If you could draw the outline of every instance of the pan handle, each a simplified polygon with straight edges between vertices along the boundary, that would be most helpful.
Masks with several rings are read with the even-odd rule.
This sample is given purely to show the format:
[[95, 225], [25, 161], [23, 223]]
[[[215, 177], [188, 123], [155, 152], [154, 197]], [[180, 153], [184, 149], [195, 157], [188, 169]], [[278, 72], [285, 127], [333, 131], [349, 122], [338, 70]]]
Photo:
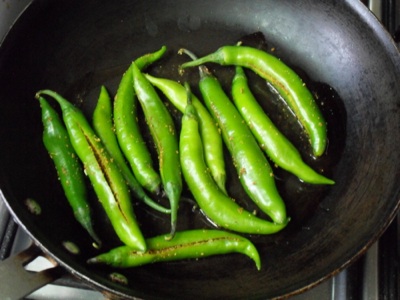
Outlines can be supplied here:
[[12, 300], [16, 299], [20, 299], [27, 295], [28, 295], [41, 287], [61, 277], [62, 273], [61, 267], [56, 265], [54, 268], [47, 269], [40, 272], [32, 272], [28, 271], [23, 267], [42, 254], [41, 249], [32, 243], [27, 249], [0, 262], [0, 280], [1, 284], [0, 291], [0, 299], [8, 299]]

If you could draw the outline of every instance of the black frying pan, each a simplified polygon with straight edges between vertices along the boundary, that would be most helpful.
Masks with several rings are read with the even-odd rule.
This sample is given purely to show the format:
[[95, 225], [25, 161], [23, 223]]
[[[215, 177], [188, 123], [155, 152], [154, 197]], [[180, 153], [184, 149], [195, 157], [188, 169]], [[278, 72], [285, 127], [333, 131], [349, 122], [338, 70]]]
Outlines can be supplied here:
[[[400, 171], [400, 83], [400, 55], [388, 34], [368, 10], [358, 1], [138, 1], [51, 1], [37, 0], [30, 6], [11, 30], [0, 48], [0, 141], [0, 181], [2, 194], [13, 216], [41, 248], [67, 270], [107, 294], [127, 298], [169, 298], [262, 299], [288, 295], [310, 288], [348, 265], [363, 253], [382, 233], [396, 214], [399, 205]], [[293, 219], [287, 229], [276, 235], [264, 237], [251, 237], [261, 253], [263, 268], [259, 273], [249, 260], [239, 255], [230, 255], [196, 261], [159, 264], [118, 271], [130, 279], [127, 286], [112, 282], [107, 275], [114, 270], [86, 266], [85, 260], [99, 252], [91, 246], [91, 240], [73, 219], [59, 186], [55, 172], [41, 141], [42, 127], [39, 106], [34, 97], [36, 91], [43, 88], [54, 89], [73, 101], [89, 116], [93, 109], [100, 84], [104, 83], [114, 93], [121, 75], [134, 57], [166, 45], [170, 50], [163, 62], [169, 71], [153, 68], [148, 72], [177, 78], [177, 65], [187, 58], [174, 55], [180, 47], [187, 47], [202, 56], [225, 44], [234, 44], [239, 38], [257, 31], [263, 32], [267, 43], [262, 45], [270, 50], [275, 47], [275, 53], [305, 76], [313, 89], [321, 95], [320, 105], [329, 123], [330, 143], [327, 155], [318, 161], [311, 160], [299, 137], [301, 130], [295, 127], [292, 137], [310, 163], [317, 167], [324, 167], [337, 184], [331, 188], [313, 187], [302, 184], [288, 174], [277, 170], [277, 182]], [[168, 224], [168, 219], [138, 204], [136, 210], [146, 236], [161, 233]], [[105, 242], [103, 251], [118, 244], [102, 211], [92, 196], [96, 227]], [[197, 211], [192, 212], [192, 202], [182, 202], [179, 229], [210, 226]], [[28, 212], [24, 202], [27, 197], [33, 197], [42, 206], [42, 215], [35, 216]], [[73, 241], [81, 250], [80, 255], [72, 255], [61, 246], [63, 241]], [[243, 195], [230, 170], [229, 190], [236, 196]], [[194, 71], [185, 78], [195, 82], [197, 76]]]

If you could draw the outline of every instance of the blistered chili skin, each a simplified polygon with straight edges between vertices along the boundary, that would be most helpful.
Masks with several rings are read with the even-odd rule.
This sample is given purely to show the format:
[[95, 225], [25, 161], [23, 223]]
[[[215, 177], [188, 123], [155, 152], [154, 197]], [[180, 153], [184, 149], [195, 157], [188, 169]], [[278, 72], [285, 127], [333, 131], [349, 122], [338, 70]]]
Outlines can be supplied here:
[[283, 98], [303, 126], [309, 138], [313, 151], [313, 155], [317, 157], [321, 156], [325, 151], [327, 143], [327, 127], [326, 122], [313, 96], [300, 77], [289, 67], [278, 58], [261, 50], [255, 48], [244, 46], [223, 46], [215, 52], [191, 62], [183, 63], [182, 68], [196, 66], [208, 62], [212, 62], [224, 65], [233, 65], [245, 67], [250, 69], [269, 82]]
[[[200, 101], [195, 95], [192, 95], [192, 103], [197, 112], [199, 120], [200, 131], [203, 143], [205, 159], [212, 176], [221, 190], [226, 193], [226, 178], [227, 178], [225, 166], [222, 137], [215, 122], [210, 114]], [[176, 81], [164, 78], [158, 78], [145, 73], [146, 78], [165, 95], [168, 99], [180, 112], [184, 113], [187, 103], [187, 94], [184, 86], [177, 82]]]
[[157, 93], [155, 89], [136, 65], [134, 61], [132, 64], [133, 82], [134, 88], [142, 108], [149, 129], [157, 149], [160, 175], [164, 191], [170, 203], [171, 215], [171, 229], [170, 234], [172, 238], [176, 229], [178, 208], [183, 186], [182, 179], [181, 168], [179, 158], [178, 135], [176, 131], [174, 122], [171, 115]]
[[146, 251], [146, 243], [135, 217], [127, 184], [118, 167], [100, 140], [95, 134], [92, 128], [81, 111], [74, 106], [60, 95], [50, 90], [42, 90], [37, 93], [37, 98], [41, 95], [47, 95], [52, 97], [58, 102], [61, 107], [64, 122], [66, 126], [73, 147], [84, 166], [85, 171], [91, 182], [95, 192], [113, 227], [121, 242], [132, 248], [142, 251]]
[[278, 232], [284, 228], [287, 224], [275, 224], [263, 219], [259, 218], [242, 208], [219, 188], [211, 176], [204, 160], [202, 140], [199, 131], [199, 123], [197, 117], [196, 111], [193, 105], [188, 104], [184, 115], [182, 119], [182, 126], [180, 138], [180, 155], [183, 174], [186, 182], [194, 198], [205, 215], [217, 226], [241, 233], [254, 234], [270, 234]]
[[282, 134], [265, 113], [253, 95], [248, 84], [246, 75], [242, 67], [236, 67], [236, 72], [232, 82], [232, 98], [238, 110], [257, 140], [261, 147], [272, 161], [278, 166], [294, 174], [301, 180], [308, 183], [317, 184], [334, 184], [334, 181], [319, 174], [310, 167], [303, 161], [299, 152], [291, 142]]
[[55, 166], [66, 197], [72, 209], [76, 219], [87, 231], [96, 243], [100, 246], [101, 242], [94, 230], [92, 224], [91, 212], [87, 197], [87, 193], [83, 169], [78, 157], [73, 148], [69, 138], [68, 132], [58, 114], [42, 96], [39, 100], [42, 111], [43, 133], [43, 142]]
[[93, 128], [103, 143], [105, 147], [116, 163], [121, 171], [129, 186], [137, 198], [149, 206], [163, 213], [170, 213], [170, 209], [165, 208], [154, 201], [146, 194], [142, 187], [134, 176], [127, 164], [126, 165], [125, 159], [120, 149], [115, 133], [112, 120], [113, 116], [111, 98], [107, 90], [104, 86], [101, 86], [100, 94], [93, 115]]
[[262, 211], [268, 215], [276, 224], [286, 224], [288, 221], [285, 204], [277, 189], [272, 169], [254, 137], [243, 119], [222, 88], [216, 77], [212, 75], [203, 67], [203, 72], [199, 84], [200, 90], [206, 105], [216, 121], [217, 121], [221, 130], [224, 141], [232, 157], [239, 178], [246, 192]]
[[152, 263], [191, 259], [198, 259], [220, 254], [239, 253], [246, 255], [253, 260], [258, 270], [261, 270], [261, 262], [258, 251], [252, 243], [247, 239], [238, 235], [219, 230], [214, 230], [194, 229], [191, 230], [176, 232], [173, 240], [167, 240], [167, 234], [146, 239], [148, 249], [145, 253], [136, 251], [124, 246], [113, 249], [88, 260], [88, 264], [105, 264], [113, 267], [124, 268], [130, 268]]

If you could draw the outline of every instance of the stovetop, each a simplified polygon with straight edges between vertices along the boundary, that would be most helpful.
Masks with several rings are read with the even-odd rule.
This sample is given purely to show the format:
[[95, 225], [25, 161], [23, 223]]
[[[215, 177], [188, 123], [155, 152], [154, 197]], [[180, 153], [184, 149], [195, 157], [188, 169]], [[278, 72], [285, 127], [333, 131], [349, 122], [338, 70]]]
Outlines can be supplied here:
[[[400, 216], [398, 216], [379, 240], [369, 249], [367, 253], [346, 269], [330, 279], [303, 293], [291, 298], [295, 300], [316, 299], [324, 300], [339, 299], [353, 299], [372, 300], [377, 299], [394, 300], [400, 299]], [[87, 286], [70, 275], [65, 275], [54, 282], [43, 287], [29, 295], [25, 299], [105, 299], [105, 296]], [[0, 197], [0, 261], [29, 247], [31, 241], [27, 234], [13, 221]], [[400, 1], [390, 0], [366, 0], [362, 2], [370, 8], [382, 22], [393, 36], [400, 42]], [[31, 0], [12, 1], [4, 0], [0, 2], [0, 6], [5, 6], [6, 9], [0, 9], [0, 41], [7, 32], [13, 21]], [[31, 271], [39, 271], [53, 266], [47, 259], [40, 257], [25, 267]]]

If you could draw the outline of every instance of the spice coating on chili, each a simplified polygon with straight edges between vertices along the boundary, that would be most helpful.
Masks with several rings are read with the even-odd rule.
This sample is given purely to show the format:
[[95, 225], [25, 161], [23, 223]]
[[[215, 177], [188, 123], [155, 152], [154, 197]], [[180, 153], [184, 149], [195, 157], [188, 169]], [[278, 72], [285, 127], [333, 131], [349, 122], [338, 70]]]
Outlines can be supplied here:
[[208, 170], [204, 160], [202, 141], [199, 132], [199, 126], [196, 111], [193, 105], [190, 104], [190, 100], [188, 100], [188, 104], [184, 115], [182, 119], [182, 126], [180, 138], [180, 149], [182, 170], [186, 182], [193, 196], [201, 209], [212, 222], [218, 226], [241, 233], [258, 234], [270, 234], [275, 233], [283, 229], [287, 225], [287, 220], [281, 224], [276, 224], [260, 218], [245, 210], [240, 206], [220, 189], [212, 178]]
[[234, 65], [249, 68], [266, 80], [276, 89], [294, 113], [304, 128], [309, 138], [313, 150], [313, 154], [317, 157], [322, 155], [325, 151], [327, 143], [327, 131], [326, 122], [313, 96], [299, 76], [294, 71], [278, 58], [261, 50], [255, 48], [244, 46], [223, 46], [215, 52], [193, 61], [182, 64], [182, 68], [197, 66], [208, 62], [212, 62], [224, 65]]
[[112, 116], [113, 117], [111, 98], [106, 88], [103, 85], [100, 90], [100, 94], [93, 115], [93, 127], [96, 133], [102, 141], [105, 147], [120, 169], [121, 172], [135, 196], [149, 206], [163, 213], [170, 213], [170, 209], [164, 207], [157, 203], [146, 194], [142, 187], [132, 173], [125, 161], [125, 158], [121, 152], [113, 126]]
[[161, 235], [146, 239], [148, 246], [148, 250], [144, 252], [139, 252], [123, 246], [113, 249], [106, 253], [101, 254], [88, 260], [88, 264], [106, 264], [114, 267], [125, 268], [135, 267], [151, 263], [172, 261], [188, 259], [199, 259], [199, 258], [232, 253], [240, 253], [245, 255], [252, 259], [256, 266], [257, 270], [261, 270], [261, 260], [257, 250], [250, 240], [235, 234], [219, 230], [205, 229], [194, 229], [190, 230], [176, 232], [173, 240], [166, 240], [167, 235]]
[[74, 106], [67, 100], [57, 93], [50, 90], [43, 90], [38, 92], [36, 96], [47, 95], [55, 99], [61, 107], [64, 122], [66, 126], [73, 147], [83, 164], [87, 174], [98, 197], [117, 235], [123, 243], [138, 250], [143, 251], [146, 249], [146, 243], [138, 224], [132, 206], [128, 187], [118, 167], [100, 140], [96, 135], [90, 125], [81, 111]]
[[42, 111], [43, 133], [43, 142], [55, 166], [62, 186], [67, 199], [72, 209], [76, 219], [87, 231], [96, 243], [100, 246], [101, 242], [93, 228], [90, 208], [87, 196], [87, 191], [85, 182], [83, 169], [70, 141], [69, 135], [58, 114], [43, 97], [38, 97]]
[[[138, 121], [138, 103], [135, 91], [133, 85], [133, 81], [132, 64], [123, 75], [119, 84], [114, 103], [114, 122], [117, 138], [122, 151], [127, 159], [136, 178], [143, 187], [150, 192], [155, 194], [159, 194], [161, 190], [161, 179], [158, 172], [155, 170], [152, 158], [149, 150], [143, 138]], [[135, 60], [138, 68], [142, 69], [161, 58], [166, 53], [166, 48], [164, 45], [161, 49], [153, 53], [149, 53], [142, 56]]]
[[[218, 127], [210, 114], [200, 101], [195, 95], [192, 95], [192, 103], [195, 107], [198, 115], [200, 127], [200, 132], [202, 137], [206, 162], [214, 179], [222, 191], [226, 192], [226, 174], [222, 138]], [[187, 102], [187, 96], [186, 89], [179, 82], [164, 78], [158, 78], [145, 73], [146, 78], [157, 88], [164, 93], [169, 100], [177, 109], [184, 114]]]
[[334, 184], [334, 181], [323, 176], [316, 172], [303, 161], [299, 152], [291, 142], [282, 134], [265, 113], [253, 95], [248, 84], [246, 75], [242, 67], [236, 67], [236, 72], [232, 82], [232, 98], [237, 108], [264, 151], [276, 165], [294, 174], [300, 179], [305, 182], [315, 184]]
[[178, 136], [175, 131], [175, 126], [171, 115], [157, 93], [155, 89], [136, 65], [134, 61], [132, 64], [133, 82], [134, 88], [139, 100], [152, 136], [157, 148], [159, 160], [159, 169], [164, 191], [170, 203], [171, 215], [171, 227], [170, 234], [172, 238], [176, 229], [177, 217], [180, 199], [183, 187], [179, 155]]
[[[200, 76], [199, 87], [205, 103], [213, 117], [218, 123], [221, 130], [224, 141], [231, 155], [241, 183], [249, 197], [256, 203], [258, 207], [272, 219], [274, 223], [281, 224], [286, 224], [288, 221], [285, 204], [278, 191], [275, 183], [272, 170], [268, 162], [247, 125], [223, 89], [217, 78], [204, 66], [200, 66]], [[187, 49], [180, 49], [194, 60], [196, 56]], [[271, 176], [266, 176], [266, 174], [271, 174]]]

